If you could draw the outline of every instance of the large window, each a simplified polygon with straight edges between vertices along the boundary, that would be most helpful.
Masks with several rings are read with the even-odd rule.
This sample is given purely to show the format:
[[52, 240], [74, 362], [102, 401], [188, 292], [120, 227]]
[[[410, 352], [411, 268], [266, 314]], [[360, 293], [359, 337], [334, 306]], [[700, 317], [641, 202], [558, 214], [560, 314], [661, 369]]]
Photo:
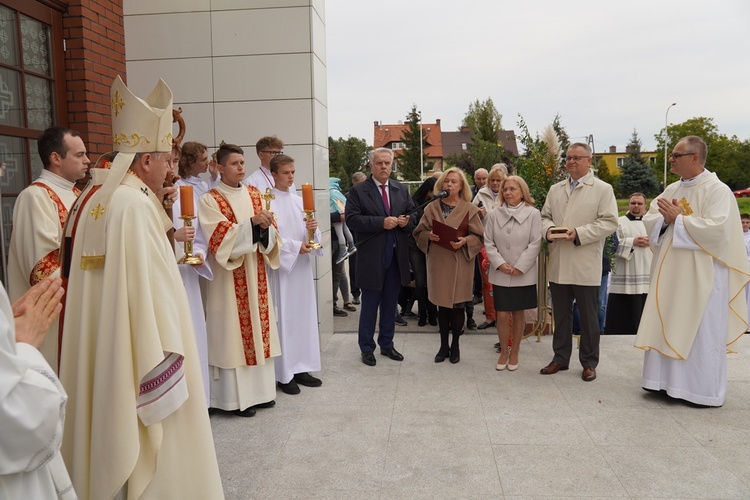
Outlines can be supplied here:
[[[0, 178], [2, 235], [2, 257], [5, 264], [11, 228], [13, 207], [18, 194], [36, 178], [43, 168], [36, 151], [36, 139], [44, 129], [61, 121], [64, 116], [64, 69], [62, 39], [62, 18], [59, 12], [34, 0], [0, 0], [0, 161], [3, 174]], [[5, 283], [4, 272], [2, 278]]]

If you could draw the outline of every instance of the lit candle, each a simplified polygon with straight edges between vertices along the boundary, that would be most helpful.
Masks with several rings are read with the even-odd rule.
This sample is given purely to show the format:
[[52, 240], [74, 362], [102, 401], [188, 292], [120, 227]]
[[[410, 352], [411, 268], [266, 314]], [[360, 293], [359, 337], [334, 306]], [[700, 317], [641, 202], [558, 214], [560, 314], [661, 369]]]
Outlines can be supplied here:
[[310, 184], [302, 184], [301, 188], [302, 190], [303, 205], [303, 209], [307, 211], [315, 211], [315, 205], [313, 193], [313, 186]]
[[188, 185], [186, 186], [179, 186], [180, 197], [181, 213], [182, 216], [194, 216], [193, 186]]

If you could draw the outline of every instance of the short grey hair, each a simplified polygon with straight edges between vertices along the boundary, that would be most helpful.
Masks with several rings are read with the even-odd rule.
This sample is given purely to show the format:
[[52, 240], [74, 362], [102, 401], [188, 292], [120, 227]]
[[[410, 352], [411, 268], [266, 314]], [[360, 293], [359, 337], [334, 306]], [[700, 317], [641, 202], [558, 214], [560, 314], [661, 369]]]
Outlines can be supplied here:
[[697, 153], [699, 161], [701, 165], [705, 165], [706, 160], [707, 156], [707, 146], [703, 139], [697, 136], [687, 136], [682, 138], [677, 142], [685, 142], [687, 147], [690, 151], [688, 152]]
[[394, 154], [392, 150], [388, 148], [381, 147], [370, 151], [369, 156], [369, 160], [371, 164], [375, 155], [376, 154], [385, 153], [389, 155], [392, 163], [394, 159]]
[[576, 147], [580, 147], [585, 149], [586, 150], [588, 155], [592, 155], [592, 149], [587, 143], [577, 142], [572, 144], [568, 147], [568, 151]]
[[352, 182], [354, 183], [365, 180], [368, 177], [363, 172], [359, 171], [358, 171], [353, 174], [352, 178]]

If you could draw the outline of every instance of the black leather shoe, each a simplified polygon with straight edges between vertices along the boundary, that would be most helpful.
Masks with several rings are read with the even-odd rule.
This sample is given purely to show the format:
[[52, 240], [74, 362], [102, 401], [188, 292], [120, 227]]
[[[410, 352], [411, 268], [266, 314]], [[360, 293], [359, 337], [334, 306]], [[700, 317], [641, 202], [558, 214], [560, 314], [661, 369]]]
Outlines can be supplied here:
[[251, 417], [255, 416], [256, 412], [256, 410], [251, 407], [249, 407], [244, 410], [235, 410], [234, 409], [233, 414], [241, 417]]
[[436, 355], [434, 359], [435, 363], [437, 363], [444, 362], [446, 358], [450, 355], [450, 350], [448, 349], [447, 348], [444, 352], [442, 348]]
[[426, 325], [427, 324], [427, 320], [426, 316], [420, 316], [418, 320], [418, 326], [422, 327]]
[[333, 309], [333, 315], [339, 317], [344, 317], [348, 316], [348, 313], [345, 311], [341, 309], [336, 306], [334, 306]]
[[373, 352], [362, 352], [361, 354], [362, 362], [367, 365], [370, 366], [375, 366], [376, 364], [376, 359]]
[[408, 322], [403, 319], [403, 318], [400, 314], [396, 314], [394, 322], [396, 322], [394, 323], [400, 326], [408, 326]]
[[361, 304], [359, 296], [355, 296], [354, 298], [353, 296], [352, 304], [357, 305]]
[[283, 384], [285, 383], [278, 382], [278, 386], [281, 390], [283, 392], [290, 395], [295, 395], [300, 393], [300, 388], [293, 378], [289, 383]]
[[449, 359], [452, 364], [457, 364], [460, 360], [460, 349], [457, 347], [453, 348], [451, 348], [450, 355]]
[[477, 326], [476, 322], [472, 319], [467, 319], [466, 324], [466, 328], [469, 330], [474, 330], [478, 327]]
[[299, 373], [294, 375], [294, 381], [301, 385], [308, 387], [319, 387], [322, 385], [322, 381], [306, 372], [302, 372], [304, 373]]
[[394, 347], [387, 349], [381, 349], [381, 355], [387, 356], [388, 357], [393, 360], [398, 361], [403, 361], [404, 358]]
[[272, 401], [251, 406], [251, 408], [256, 409], [266, 409], [271, 408], [275, 406], [275, 400], [270, 400]]
[[494, 320], [493, 320], [489, 322], [485, 321], [476, 327], [478, 328], [476, 329], [482, 330], [486, 329], [490, 327], [494, 327], [496, 325], [496, 321]]

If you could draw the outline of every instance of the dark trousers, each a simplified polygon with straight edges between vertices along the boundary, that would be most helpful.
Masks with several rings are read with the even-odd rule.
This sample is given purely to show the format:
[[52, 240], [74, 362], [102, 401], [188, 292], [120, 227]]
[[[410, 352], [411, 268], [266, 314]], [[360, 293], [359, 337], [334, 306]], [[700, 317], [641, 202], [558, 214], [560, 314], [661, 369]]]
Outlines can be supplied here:
[[599, 360], [599, 350], [600, 336], [597, 301], [599, 286], [566, 285], [549, 282], [555, 321], [553, 343], [554, 357], [552, 361], [567, 367], [571, 359], [573, 341], [572, 337], [573, 325], [573, 301], [575, 300], [579, 307], [581, 324], [579, 358], [582, 367], [596, 368]]
[[357, 254], [355, 253], [350, 255], [348, 259], [349, 278], [350, 290], [353, 297], [358, 298], [361, 293], [359, 288], [356, 282], [356, 275], [355, 271], [356, 265], [356, 260]]
[[395, 330], [395, 314], [397, 310], [397, 301], [401, 283], [398, 261], [395, 257], [391, 259], [390, 266], [385, 269], [385, 275], [382, 289], [370, 289], [362, 288], [360, 317], [359, 321], [358, 342], [362, 352], [374, 352], [376, 345], [374, 339], [375, 325], [380, 310], [379, 325], [379, 332], [377, 343], [381, 349], [388, 349], [393, 347], [393, 338]]

